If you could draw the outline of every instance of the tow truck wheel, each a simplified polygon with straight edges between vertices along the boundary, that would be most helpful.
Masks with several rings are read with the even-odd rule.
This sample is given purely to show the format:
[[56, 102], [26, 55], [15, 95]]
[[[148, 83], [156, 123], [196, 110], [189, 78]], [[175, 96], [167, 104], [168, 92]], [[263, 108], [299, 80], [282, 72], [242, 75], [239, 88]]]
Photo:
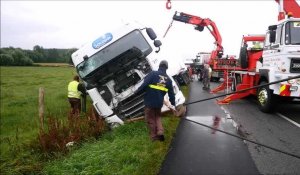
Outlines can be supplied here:
[[[273, 93], [269, 88], [269, 86], [264, 86], [259, 88], [257, 94], [257, 98], [259, 106], [259, 109], [263, 112], [268, 113], [272, 112], [274, 101], [275, 100], [273, 94]], [[267, 82], [266, 81], [262, 81], [260, 84], [260, 85], [267, 84]]]
[[241, 46], [240, 55], [240, 64], [242, 68], [247, 68], [248, 66], [248, 57], [247, 50], [247, 46], [243, 46], [242, 48]]

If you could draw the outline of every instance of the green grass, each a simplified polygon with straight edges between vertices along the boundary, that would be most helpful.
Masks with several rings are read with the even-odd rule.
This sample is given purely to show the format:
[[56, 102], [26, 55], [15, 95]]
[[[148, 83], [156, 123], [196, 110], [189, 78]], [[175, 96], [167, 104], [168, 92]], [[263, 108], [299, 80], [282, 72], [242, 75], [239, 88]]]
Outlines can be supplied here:
[[[69, 109], [69, 105], [67, 99], [67, 85], [75, 73], [74, 68], [62, 67], [1, 67], [1, 116], [0, 130], [1, 152], [1, 172], [4, 172], [14, 174], [23, 168], [28, 169], [31, 169], [23, 164], [29, 164], [39, 159], [39, 155], [33, 155], [27, 146], [32, 140], [36, 138], [39, 129], [38, 108], [38, 98], [39, 88], [42, 87], [45, 89], [45, 116], [53, 116], [62, 118], [66, 118]], [[18, 167], [18, 170], [14, 171], [12, 167]], [[33, 168], [36, 166], [32, 164]]]
[[[39, 87], [44, 87], [45, 91], [45, 116], [54, 116], [62, 119], [66, 119], [68, 114], [69, 106], [67, 99], [67, 85], [75, 73], [74, 68], [70, 67], [1, 67], [1, 81], [0, 142], [1, 153], [0, 156], [0, 174], [107, 174], [157, 174], [179, 122], [179, 118], [168, 116], [163, 118], [163, 123], [165, 130], [166, 138], [166, 142], [151, 142], [149, 138], [146, 124], [142, 121], [127, 124], [103, 135], [99, 140], [91, 140], [76, 146], [65, 156], [58, 153], [56, 157], [62, 157], [57, 160], [53, 160], [53, 156], [47, 159], [42, 155], [32, 146], [32, 142], [38, 144], [36, 139], [39, 130], [38, 107], [38, 92]], [[187, 98], [187, 87], [182, 87], [181, 89]]]

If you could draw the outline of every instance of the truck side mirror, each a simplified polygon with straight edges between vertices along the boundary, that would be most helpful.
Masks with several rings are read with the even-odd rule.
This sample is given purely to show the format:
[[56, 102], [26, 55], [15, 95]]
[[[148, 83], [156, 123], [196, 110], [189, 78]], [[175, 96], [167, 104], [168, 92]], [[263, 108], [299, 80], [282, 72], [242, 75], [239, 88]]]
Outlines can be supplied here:
[[160, 47], [162, 44], [160, 40], [155, 40], [154, 43], [155, 48], [156, 47]]
[[154, 46], [158, 48], [159, 49], [156, 51], [154, 52], [158, 53], [160, 51], [160, 47], [162, 44], [160, 40], [154, 40]]
[[270, 43], [274, 43], [276, 40], [276, 31], [275, 30], [271, 30], [270, 33], [269, 41]]
[[277, 29], [277, 25], [272, 25], [268, 27], [268, 30], [272, 31], [270, 30], [276, 30]]
[[148, 35], [151, 39], [151, 40], [155, 40], [157, 37], [157, 36], [152, 28], [146, 28], [146, 31]]

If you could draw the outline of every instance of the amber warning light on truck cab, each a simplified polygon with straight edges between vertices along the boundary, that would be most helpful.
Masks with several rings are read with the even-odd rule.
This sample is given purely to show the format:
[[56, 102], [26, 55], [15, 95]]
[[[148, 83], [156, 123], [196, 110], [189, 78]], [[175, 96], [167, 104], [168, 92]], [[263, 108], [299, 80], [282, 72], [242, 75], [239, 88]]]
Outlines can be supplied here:
[[106, 33], [106, 34], [102, 36], [97, 39], [92, 43], [92, 47], [95, 49], [98, 49], [104, 45], [109, 42], [113, 39], [113, 35], [110, 33]]

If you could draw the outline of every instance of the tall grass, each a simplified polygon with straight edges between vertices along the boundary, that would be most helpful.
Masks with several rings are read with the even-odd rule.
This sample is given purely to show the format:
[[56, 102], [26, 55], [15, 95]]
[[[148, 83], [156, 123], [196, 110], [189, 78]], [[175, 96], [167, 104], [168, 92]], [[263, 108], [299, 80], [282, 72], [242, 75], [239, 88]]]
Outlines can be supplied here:
[[130, 123], [115, 129], [111, 132], [106, 133], [98, 140], [92, 143], [84, 143], [81, 148], [72, 152], [69, 156], [50, 163], [46, 166], [43, 172], [46, 174], [101, 174], [108, 175], [113, 174], [118, 175], [143, 175], [141, 174], [149, 175], [153, 175], [157, 174], [163, 161], [168, 149], [174, 133], [180, 119], [170, 115], [163, 118], [163, 124], [165, 127], [166, 142], [152, 142], [149, 138], [148, 130], [145, 122], [141, 121]]

